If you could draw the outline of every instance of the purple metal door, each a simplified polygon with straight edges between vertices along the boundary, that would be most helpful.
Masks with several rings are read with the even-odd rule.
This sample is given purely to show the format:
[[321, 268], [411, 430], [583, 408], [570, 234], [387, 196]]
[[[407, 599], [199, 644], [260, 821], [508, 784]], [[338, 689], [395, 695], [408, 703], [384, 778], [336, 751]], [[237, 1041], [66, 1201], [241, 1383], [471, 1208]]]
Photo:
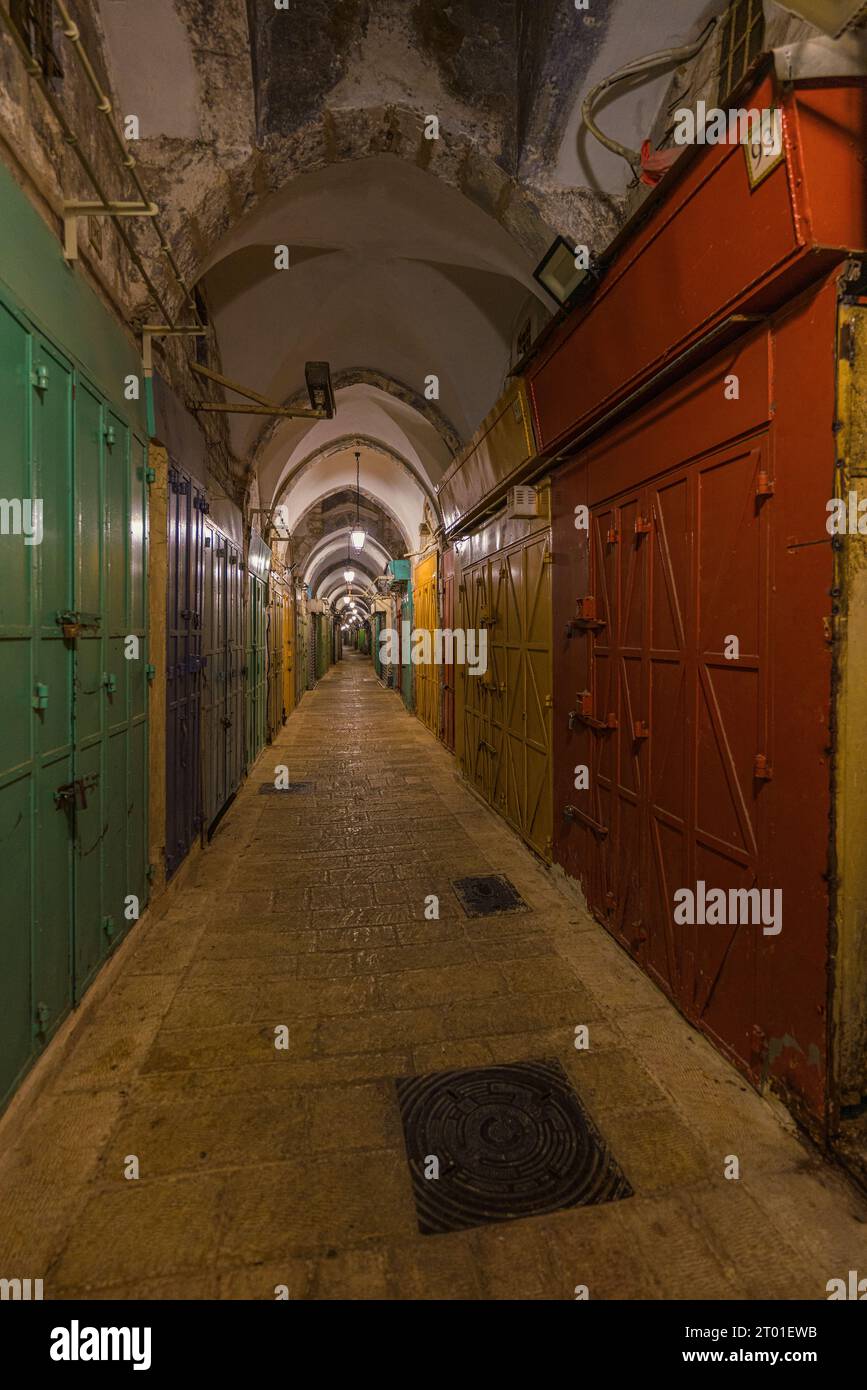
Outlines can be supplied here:
[[203, 513], [208, 509], [203, 493], [188, 475], [173, 465], [169, 471], [167, 623], [166, 836], [165, 852], [167, 877], [172, 874], [185, 857], [201, 825], [200, 707], [201, 703], [203, 568]]

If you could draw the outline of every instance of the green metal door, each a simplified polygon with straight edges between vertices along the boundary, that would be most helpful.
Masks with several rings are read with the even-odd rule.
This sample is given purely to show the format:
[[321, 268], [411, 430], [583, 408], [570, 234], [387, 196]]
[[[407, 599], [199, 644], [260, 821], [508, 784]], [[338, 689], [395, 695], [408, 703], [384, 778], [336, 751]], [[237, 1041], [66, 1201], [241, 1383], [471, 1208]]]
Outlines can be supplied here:
[[[32, 701], [49, 697], [36, 694], [35, 683], [39, 642], [33, 609], [33, 578], [37, 560], [37, 549], [25, 545], [22, 537], [5, 533], [0, 536], [0, 654], [3, 672], [4, 718], [0, 726], [0, 849], [3, 865], [5, 909], [0, 924], [0, 1095], [7, 1095], [25, 1068], [33, 1048], [34, 1022], [31, 988], [31, 924], [33, 920], [38, 827], [37, 811], [40, 776], [40, 750], [49, 708], [37, 713]], [[3, 422], [3, 500], [38, 497], [38, 487], [31, 467], [29, 397], [31, 390], [30, 336], [25, 326], [0, 303], [0, 418]]]
[[[146, 899], [147, 712], [145, 447], [66, 356], [19, 314], [0, 303], [0, 418], [3, 422], [2, 511], [0, 526], [0, 630], [4, 716], [0, 745], [0, 832], [6, 909], [0, 932], [0, 1103], [11, 1093], [24, 1071], [82, 993], [112, 945], [143, 909]], [[42, 536], [29, 545], [17, 524], [15, 504], [41, 499]]]
[[[72, 364], [20, 319], [0, 304], [0, 418], [3, 422], [4, 534], [0, 535], [0, 595], [3, 647], [2, 789], [0, 793], [0, 839], [4, 879], [0, 1008], [0, 1092], [4, 1098], [69, 1009], [72, 1001], [72, 842], [68, 801], [56, 802], [55, 792], [72, 784], [74, 776], [71, 705], [72, 657], [56, 617], [71, 600]], [[43, 532], [40, 544], [29, 544], [10, 504], [41, 499]]]

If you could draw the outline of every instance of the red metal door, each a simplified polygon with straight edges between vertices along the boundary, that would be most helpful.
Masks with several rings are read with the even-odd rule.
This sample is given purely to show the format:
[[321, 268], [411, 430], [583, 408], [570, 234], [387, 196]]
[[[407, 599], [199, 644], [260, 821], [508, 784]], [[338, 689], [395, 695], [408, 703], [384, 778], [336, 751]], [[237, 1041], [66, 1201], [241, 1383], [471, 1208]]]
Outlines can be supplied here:
[[701, 460], [680, 474], [591, 510], [590, 578], [599, 626], [590, 630], [590, 691], [572, 717], [583, 728], [594, 821], [607, 832], [590, 885], [591, 905], [689, 1016], [702, 1023], [728, 1051], [750, 1065], [755, 1007], [755, 923], [702, 929], [674, 921], [674, 895], [679, 888], [749, 889], [760, 886], [762, 777], [756, 777], [757, 757], [769, 759], [766, 664], [768, 617], [768, 516], [759, 491], [767, 471], [767, 440], [755, 440]]

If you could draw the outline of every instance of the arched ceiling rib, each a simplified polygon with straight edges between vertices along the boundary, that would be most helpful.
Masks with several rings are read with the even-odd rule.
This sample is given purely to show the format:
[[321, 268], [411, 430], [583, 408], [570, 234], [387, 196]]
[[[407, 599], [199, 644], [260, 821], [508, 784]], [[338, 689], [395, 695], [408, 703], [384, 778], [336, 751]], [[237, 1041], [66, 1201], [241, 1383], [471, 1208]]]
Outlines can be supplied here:
[[[362, 368], [403, 383], [422, 398], [436, 377], [439, 408], [463, 438], [468, 437], [497, 398], [509, 365], [511, 324], [528, 292], [545, 298], [532, 276], [533, 260], [504, 228], [467, 198], [418, 166], [383, 155], [350, 163], [334, 164], [299, 176], [244, 215], [210, 253], [202, 278], [227, 377], [252, 383], [262, 394], [282, 403], [303, 388], [305, 360], [329, 360], [333, 375]], [[255, 417], [235, 416], [231, 425], [233, 445], [242, 458], [253, 449], [262, 424]], [[270, 441], [286, 457], [285, 435], [294, 444], [295, 427], [279, 425]], [[275, 269], [275, 247], [288, 247], [289, 269]]]
[[[360, 470], [362, 486], [366, 494], [385, 505], [397, 522], [403, 535], [411, 539], [411, 549], [416, 549], [419, 528], [424, 519], [426, 494], [418, 483], [389, 455], [375, 452], [366, 447], [361, 450]], [[295, 474], [289, 487], [278, 494], [290, 530], [295, 531], [306, 512], [323, 496], [338, 489], [355, 487], [356, 473], [354, 450], [347, 448], [334, 454], [315, 456]]]
[[360, 383], [337, 392], [337, 414], [333, 420], [286, 422], [270, 439], [261, 456], [259, 471], [260, 494], [277, 502], [305, 468], [322, 456], [338, 453], [344, 448], [353, 454], [355, 447], [389, 456], [436, 508], [435, 484], [449, 465], [452, 455], [433, 426], [410, 406], [369, 383]]
[[383, 572], [391, 557], [385, 547], [369, 535], [361, 552], [352, 551], [349, 543], [350, 529], [342, 529], [324, 537], [313, 547], [307, 559], [303, 576], [304, 582], [313, 586], [327, 569], [341, 572], [348, 568], [364, 572], [372, 579]]

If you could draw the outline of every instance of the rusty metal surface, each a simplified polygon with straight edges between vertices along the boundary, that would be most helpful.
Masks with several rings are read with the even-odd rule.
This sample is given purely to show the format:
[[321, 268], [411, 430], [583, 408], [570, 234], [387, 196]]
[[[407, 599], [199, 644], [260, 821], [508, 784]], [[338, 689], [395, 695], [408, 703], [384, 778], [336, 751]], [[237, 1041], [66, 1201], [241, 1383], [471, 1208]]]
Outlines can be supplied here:
[[[688, 1016], [757, 1084], [769, 1077], [801, 1116], [818, 1129], [825, 1125], [827, 1060], [830, 649], [825, 635], [831, 608], [831, 545], [824, 525], [834, 484], [834, 360], [836, 285], [830, 280], [662, 395], [553, 478], [554, 586], [554, 858], [582, 883], [592, 911]], [[674, 893], [701, 881], [724, 890], [756, 887], [782, 891], [782, 931], [767, 936], [760, 925], [678, 925], [674, 918]], [[576, 529], [576, 506], [589, 508], [590, 534]], [[739, 379], [739, 399], [726, 398], [726, 381]], [[733, 635], [738, 638], [738, 657], [726, 656]], [[583, 766], [590, 770], [587, 789], [578, 785]]]

